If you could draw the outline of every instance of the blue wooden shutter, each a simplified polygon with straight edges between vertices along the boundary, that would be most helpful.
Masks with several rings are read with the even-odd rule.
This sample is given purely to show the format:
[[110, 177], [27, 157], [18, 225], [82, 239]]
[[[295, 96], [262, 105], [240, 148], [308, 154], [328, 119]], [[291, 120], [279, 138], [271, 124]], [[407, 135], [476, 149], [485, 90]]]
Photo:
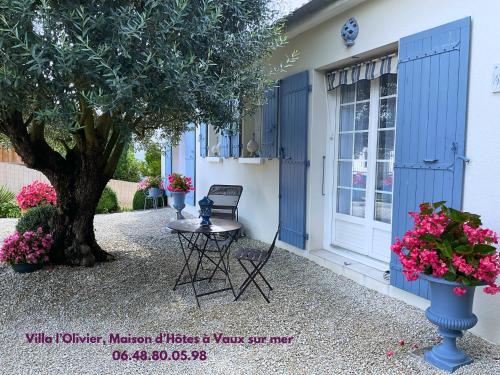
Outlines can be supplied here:
[[[470, 32], [470, 17], [404, 38], [400, 40], [399, 53], [396, 147], [392, 235], [394, 239], [402, 236], [414, 224], [407, 212], [418, 210], [419, 203], [446, 200], [449, 206], [460, 209], [462, 204], [464, 162], [461, 158], [464, 154], [465, 140]], [[391, 266], [391, 284], [428, 299], [428, 289], [427, 282], [420, 280], [409, 282], [402, 276], [399, 260], [392, 253]]]
[[230, 156], [236, 158], [240, 157], [241, 147], [241, 137], [239, 129], [238, 131], [232, 131], [230, 138], [230, 145], [231, 149]]
[[208, 125], [205, 123], [201, 123], [199, 129], [200, 152], [200, 157], [204, 158], [208, 156]]
[[165, 155], [164, 159], [165, 163], [164, 168], [164, 176], [167, 177], [172, 173], [172, 147], [168, 145], [166, 145], [165, 151]]
[[220, 156], [226, 158], [231, 156], [231, 152], [230, 143], [231, 145], [230, 138], [230, 134], [228, 130], [222, 130], [220, 136]]
[[268, 158], [274, 158], [278, 156], [278, 107], [279, 87], [273, 87], [265, 92], [266, 102], [263, 107], [263, 123], [261, 147], [261, 157]]
[[167, 144], [165, 149], [164, 166], [164, 176], [163, 180], [165, 192], [167, 196], [170, 196], [169, 191], [165, 189], [169, 184], [168, 180], [168, 176], [173, 173], [172, 172], [173, 166], [172, 147], [168, 145]]
[[280, 224], [280, 240], [305, 250], [306, 232], [306, 180], [308, 163], [307, 156], [308, 108], [308, 97], [309, 91], [308, 70], [286, 78], [281, 81], [279, 95], [280, 121], [279, 125], [281, 142], [280, 147], [280, 202], [279, 206]]
[[[196, 136], [194, 124], [190, 124], [190, 131], [188, 131], [184, 134], [185, 148], [185, 175], [192, 178], [193, 184], [196, 185]], [[186, 203], [195, 206], [195, 193], [196, 192], [192, 191], [186, 195]]]

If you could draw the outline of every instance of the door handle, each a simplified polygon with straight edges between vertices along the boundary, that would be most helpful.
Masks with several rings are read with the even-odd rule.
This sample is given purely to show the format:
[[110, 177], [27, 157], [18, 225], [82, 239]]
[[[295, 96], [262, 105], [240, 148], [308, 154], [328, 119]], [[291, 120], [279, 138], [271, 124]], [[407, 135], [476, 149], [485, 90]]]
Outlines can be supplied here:
[[435, 163], [439, 160], [437, 159], [424, 159], [423, 162], [429, 164]]

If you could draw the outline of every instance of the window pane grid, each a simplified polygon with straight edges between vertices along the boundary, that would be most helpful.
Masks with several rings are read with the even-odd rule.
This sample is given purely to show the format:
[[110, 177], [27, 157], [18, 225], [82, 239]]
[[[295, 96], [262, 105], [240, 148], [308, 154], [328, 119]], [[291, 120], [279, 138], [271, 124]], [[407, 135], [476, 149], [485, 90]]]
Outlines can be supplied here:
[[377, 130], [377, 145], [376, 160], [375, 183], [375, 190], [374, 194], [375, 198], [374, 217], [375, 220], [391, 224], [392, 210], [392, 198], [393, 190], [395, 133], [396, 123], [396, 117], [397, 77], [394, 73], [390, 75], [385, 75], [380, 78], [380, 87], [378, 104], [379, 108], [379, 114]]
[[365, 217], [368, 141], [369, 129], [370, 89], [371, 81], [361, 81], [351, 85], [341, 86], [340, 125], [338, 130], [337, 181], [337, 212], [360, 217]]

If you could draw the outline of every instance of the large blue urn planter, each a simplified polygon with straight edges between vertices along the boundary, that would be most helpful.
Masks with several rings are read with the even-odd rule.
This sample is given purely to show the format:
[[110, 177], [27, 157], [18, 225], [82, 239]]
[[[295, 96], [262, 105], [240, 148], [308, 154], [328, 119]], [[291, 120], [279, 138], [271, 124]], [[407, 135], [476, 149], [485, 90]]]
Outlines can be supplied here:
[[171, 192], [172, 197], [173, 205], [177, 212], [177, 219], [184, 219], [184, 216], [183, 216], [181, 211], [185, 208], [185, 198], [187, 193], [185, 192]]
[[[478, 319], [472, 312], [475, 287], [464, 286], [462, 283], [452, 282], [426, 275], [421, 275], [421, 277], [429, 281], [431, 297], [431, 305], [426, 311], [426, 317], [434, 324], [438, 326], [438, 332], [443, 338], [442, 343], [433, 346], [432, 349], [424, 354], [424, 359], [429, 363], [441, 369], [452, 372], [460, 367], [471, 363], [472, 359], [465, 355], [466, 354], [456, 347], [456, 339], [463, 336], [462, 331], [469, 329], [476, 325]], [[466, 294], [462, 295], [456, 295], [452, 290], [456, 287], [461, 287], [466, 289]]]

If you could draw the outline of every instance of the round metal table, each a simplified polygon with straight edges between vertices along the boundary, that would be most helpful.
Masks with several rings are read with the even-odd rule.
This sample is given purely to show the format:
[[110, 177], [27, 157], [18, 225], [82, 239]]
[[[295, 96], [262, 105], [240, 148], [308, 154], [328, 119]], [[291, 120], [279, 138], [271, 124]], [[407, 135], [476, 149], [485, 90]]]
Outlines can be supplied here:
[[[184, 258], [184, 265], [177, 279], [173, 289], [175, 290], [177, 286], [190, 283], [192, 287], [198, 307], [200, 307], [198, 297], [231, 290], [234, 296], [236, 296], [229, 274], [229, 251], [232, 243], [243, 226], [239, 223], [232, 220], [212, 218], [210, 226], [200, 226], [201, 218], [194, 219], [183, 219], [174, 221], [167, 224], [168, 228], [177, 234]], [[221, 271], [224, 275], [224, 281], [229, 283], [229, 287], [208, 291], [210, 292], [198, 293], [196, 289], [195, 283], [206, 280], [210, 283], [213, 279], [217, 271]], [[203, 265], [204, 258], [215, 266], [209, 277], [198, 278], [198, 274]], [[195, 252], [198, 255], [194, 257], [196, 265], [193, 273], [190, 262]], [[186, 281], [180, 282], [186, 270], [188, 277]]]

